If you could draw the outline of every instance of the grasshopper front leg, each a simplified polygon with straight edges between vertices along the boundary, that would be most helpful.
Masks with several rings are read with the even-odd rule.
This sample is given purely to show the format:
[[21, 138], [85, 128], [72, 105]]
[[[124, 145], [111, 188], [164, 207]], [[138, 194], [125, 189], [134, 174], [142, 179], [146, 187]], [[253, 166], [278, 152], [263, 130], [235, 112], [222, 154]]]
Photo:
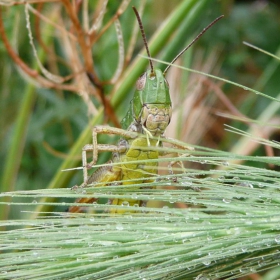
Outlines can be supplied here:
[[[170, 175], [174, 175], [172, 167], [177, 163], [179, 163], [183, 170], [183, 163], [180, 159], [180, 157], [189, 155], [187, 153], [181, 154], [180, 154], [177, 152], [169, 152], [164, 151], [160, 152], [161, 157], [162, 156], [168, 155], [174, 153], [176, 153], [178, 158], [178, 160], [169, 162], [168, 165], [168, 170]], [[177, 148], [184, 150], [188, 150], [191, 151], [196, 150], [192, 147], [188, 146], [173, 138], [167, 137], [163, 135], [162, 138], [166, 140], [170, 143], [172, 147]]]
[[[127, 148], [125, 145], [117, 144], [119, 145], [98, 144], [97, 138], [98, 134], [118, 135], [124, 138], [128, 139], [132, 139], [137, 137], [138, 135], [136, 132], [128, 131], [121, 129], [108, 126], [99, 125], [101, 126], [96, 126], [93, 128], [92, 135], [92, 144], [88, 144], [83, 147], [82, 151], [83, 173], [83, 177], [84, 181], [83, 183], [84, 187], [86, 185], [89, 178], [88, 175], [88, 169], [92, 168], [96, 163], [98, 158], [98, 153], [104, 151], [114, 152], [119, 154], [125, 152]], [[91, 152], [93, 153], [92, 160], [89, 164], [87, 158], [87, 152]]]

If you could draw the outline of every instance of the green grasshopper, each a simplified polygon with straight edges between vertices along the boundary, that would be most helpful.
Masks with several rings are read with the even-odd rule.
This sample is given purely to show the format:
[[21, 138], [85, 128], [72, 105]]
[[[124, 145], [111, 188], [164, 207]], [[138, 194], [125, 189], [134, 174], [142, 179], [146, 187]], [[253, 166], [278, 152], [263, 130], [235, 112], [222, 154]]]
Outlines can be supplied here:
[[[85, 145], [82, 151], [83, 173], [84, 181], [80, 187], [85, 188], [91, 184], [106, 185], [120, 184], [124, 185], [137, 184], [140, 188], [143, 183], [153, 183], [158, 171], [158, 165], [156, 161], [148, 161], [152, 159], [158, 159], [159, 155], [166, 154], [157, 147], [163, 147], [162, 142], [165, 138], [164, 133], [171, 119], [172, 111], [172, 105], [169, 90], [169, 86], [165, 76], [171, 65], [207, 30], [224, 16], [219, 17], [210, 24], [186, 47], [175, 57], [167, 68], [163, 72], [158, 69], [154, 69], [142, 23], [139, 14], [134, 6], [133, 9], [137, 18], [146, 50], [149, 58], [150, 69], [138, 78], [136, 85], [136, 90], [128, 111], [121, 123], [121, 129], [108, 126], [99, 125], [94, 127], [92, 134], [93, 143]], [[104, 151], [109, 151], [113, 153], [112, 159], [105, 165], [99, 168], [90, 176], [88, 176], [88, 169], [93, 167], [96, 163], [98, 158], [98, 153]], [[117, 145], [98, 144], [97, 139], [98, 134], [120, 135], [120, 139]], [[134, 199], [112, 199], [109, 204], [115, 205], [138, 206], [144, 206], [146, 202]], [[79, 203], [91, 203], [96, 201], [96, 198], [82, 198], [75, 201]], [[128, 211], [128, 207], [119, 207], [110, 211], [116, 213], [121, 214]], [[81, 208], [77, 206], [73, 206], [69, 208], [69, 212], [81, 212]], [[93, 158], [92, 162], [88, 163], [87, 158], [87, 152], [93, 152]]]

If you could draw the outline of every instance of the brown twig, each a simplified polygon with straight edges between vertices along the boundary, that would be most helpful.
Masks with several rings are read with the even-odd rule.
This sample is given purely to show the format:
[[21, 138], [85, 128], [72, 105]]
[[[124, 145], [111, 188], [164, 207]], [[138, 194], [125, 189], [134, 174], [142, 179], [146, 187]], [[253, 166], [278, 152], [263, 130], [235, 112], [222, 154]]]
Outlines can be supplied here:
[[98, 89], [97, 91], [99, 96], [100, 96], [101, 100], [104, 105], [105, 116], [109, 116], [112, 121], [116, 127], [120, 128], [120, 124], [117, 117], [116, 116], [112, 107], [108, 100], [107, 100], [103, 91], [103, 87], [99, 84], [96, 83], [96, 80], [93, 74], [93, 73], [88, 72], [87, 75], [89, 79]]
[[19, 67], [26, 73], [30, 76], [34, 78], [38, 77], [38, 75], [39, 75], [37, 71], [30, 68], [18, 55], [14, 50], [10, 44], [5, 32], [5, 29], [3, 24], [2, 15], [2, 10], [0, 7], [0, 33], [6, 49], [8, 53], [10, 56]]
[[[35, 70], [30, 68], [18, 55], [11, 45], [6, 35], [6, 34], [2, 19], [2, 11], [0, 7], [0, 35], [4, 43], [6, 49], [8, 53], [15, 63], [19, 67], [30, 77], [34, 79], [38, 83], [42, 86], [48, 88], [54, 88], [71, 91], [76, 92], [79, 90], [76, 86], [69, 84], [70, 85], [64, 84], [58, 84], [48, 80], [43, 77]], [[68, 76], [64, 78], [64, 81], [69, 80], [72, 76], [78, 74], [76, 73]]]
[[73, 24], [73, 26], [77, 35], [79, 44], [80, 44], [84, 60], [85, 68], [86, 73], [93, 85], [97, 86], [97, 92], [99, 96], [102, 101], [106, 115], [111, 119], [115, 126], [120, 127], [118, 120], [111, 105], [106, 98], [104, 93], [103, 84], [97, 77], [96, 73], [94, 71], [94, 65], [91, 53], [90, 36], [87, 36], [84, 32], [76, 15], [76, 11], [68, 0], [62, 0], [64, 4], [66, 10]]
[[91, 72], [93, 69], [93, 60], [92, 60], [90, 44], [88, 44], [83, 30], [77, 17], [77, 12], [73, 7], [73, 6], [70, 1], [66, 0], [62, 0], [62, 1], [67, 12], [73, 24], [74, 29], [77, 35], [78, 41], [82, 51], [82, 53], [84, 60], [86, 72]]

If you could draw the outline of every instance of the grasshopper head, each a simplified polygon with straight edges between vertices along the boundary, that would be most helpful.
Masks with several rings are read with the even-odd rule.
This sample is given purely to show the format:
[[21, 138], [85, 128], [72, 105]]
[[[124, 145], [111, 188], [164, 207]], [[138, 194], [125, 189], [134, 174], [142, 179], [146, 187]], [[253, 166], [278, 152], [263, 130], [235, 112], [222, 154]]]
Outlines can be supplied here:
[[163, 134], [170, 121], [172, 109], [168, 83], [163, 74], [161, 70], [155, 69], [152, 73], [151, 69], [140, 76], [136, 84], [136, 91], [132, 102], [133, 112], [133, 116], [137, 123], [148, 130], [153, 136], [157, 136]]
[[139, 77], [136, 83], [136, 92], [134, 96], [135, 102], [134, 107], [135, 105], [134, 112], [139, 113], [143, 104], [166, 104], [171, 105], [171, 101], [169, 91], [169, 85], [162, 72], [160, 69], [156, 69], [152, 72], [149, 70]]

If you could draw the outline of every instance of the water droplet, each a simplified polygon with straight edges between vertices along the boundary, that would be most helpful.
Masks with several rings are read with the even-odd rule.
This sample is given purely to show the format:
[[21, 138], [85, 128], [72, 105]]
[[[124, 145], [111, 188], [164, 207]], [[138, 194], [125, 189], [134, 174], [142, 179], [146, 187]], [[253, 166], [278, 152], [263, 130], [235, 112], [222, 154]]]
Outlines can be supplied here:
[[133, 198], [131, 199], [137, 200], [138, 196], [136, 193], [133, 193], [131, 197]]
[[212, 241], [212, 236], [207, 236], [207, 240], [210, 241]]
[[[201, 275], [199, 275], [194, 279], [197, 280], [210, 280], [210, 278], [209, 278], [205, 275], [199, 274]], [[189, 270], [191, 269], [189, 268], [188, 268]]]
[[123, 201], [121, 205], [121, 206], [128, 207], [130, 206], [128, 201]]
[[[128, 219], [132, 220], [133, 219], [132, 215], [125, 214], [127, 215], [125, 217]], [[136, 204], [136, 205], [140, 206], [137, 204]]]
[[238, 270], [242, 273], [249, 273], [250, 270], [248, 269], [250, 268], [242, 267]]
[[37, 201], [35, 200], [32, 201], [33, 204], [37, 204]]
[[275, 242], [278, 244], [280, 244], [280, 235], [277, 235], [275, 238]]
[[231, 203], [231, 199], [227, 198], [223, 198], [223, 202], [226, 203]]
[[223, 182], [225, 178], [224, 176], [220, 176], [219, 178], [218, 176], [218, 180], [219, 182]]
[[209, 259], [207, 259], [202, 262], [202, 263], [207, 266], [211, 264], [211, 260]]
[[119, 224], [116, 225], [116, 229], [121, 231], [122, 230], [124, 229], [123, 225], [119, 223]]

